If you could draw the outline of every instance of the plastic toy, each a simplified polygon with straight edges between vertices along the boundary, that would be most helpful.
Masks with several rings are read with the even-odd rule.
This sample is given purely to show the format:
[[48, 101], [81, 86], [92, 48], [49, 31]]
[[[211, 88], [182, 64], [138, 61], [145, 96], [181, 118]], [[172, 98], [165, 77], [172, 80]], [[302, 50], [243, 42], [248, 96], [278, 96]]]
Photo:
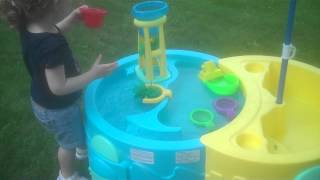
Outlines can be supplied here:
[[[290, 42], [291, 30], [286, 38], [281, 65], [278, 57], [262, 56], [242, 56], [219, 59], [211, 55], [187, 50], [165, 50], [163, 26], [168, 9], [167, 4], [163, 1], [140, 2], [133, 7], [134, 22], [138, 29], [138, 53], [118, 60], [119, 68], [110, 76], [96, 80], [87, 87], [85, 95], [85, 126], [89, 156], [89, 169], [93, 180], [204, 180], [222, 179], [231, 180], [280, 179], [308, 178], [317, 178], [318, 169], [300, 173], [305, 169], [320, 164], [320, 123], [319, 119], [320, 95], [320, 85], [314, 82], [320, 82], [320, 69], [294, 60], [288, 61], [294, 53]], [[155, 104], [144, 104], [133, 92], [133, 86], [141, 81], [147, 85], [156, 82], [163, 95], [171, 96], [167, 88], [174, 93], [174, 97], [157, 99]], [[211, 111], [213, 100], [217, 100], [217, 111]], [[290, 13], [295, 7], [295, 0], [291, 0]], [[214, 113], [224, 113], [233, 121]], [[238, 103], [224, 99], [226, 95]], [[232, 112], [226, 110], [225, 106], [232, 107]], [[286, 69], [288, 73], [285, 85]], [[292, 26], [292, 19], [288, 25]]]
[[190, 115], [190, 120], [195, 124], [199, 126], [209, 128], [207, 129], [212, 129], [214, 126], [214, 117], [213, 113], [206, 109], [197, 109], [193, 111], [192, 111]]
[[212, 61], [207, 61], [202, 64], [200, 73], [198, 75], [201, 81], [207, 86], [209, 90], [216, 94], [220, 95], [224, 95], [226, 96], [234, 94], [238, 90], [239, 86], [240, 83], [238, 78], [234, 75], [229, 73], [230, 74], [227, 74], [223, 73], [221, 69], [216, 66]]
[[80, 10], [81, 16], [87, 27], [94, 28], [99, 28], [103, 26], [104, 18], [105, 15], [106, 17], [107, 11], [102, 9], [97, 8], [93, 8], [89, 7], [87, 8], [80, 8]]
[[221, 69], [220, 69], [211, 61], [207, 61], [201, 65], [202, 68], [199, 74], [199, 78], [203, 81], [208, 81], [216, 79], [222, 77], [224, 74]]
[[132, 13], [135, 18], [133, 23], [139, 28], [138, 33], [138, 38], [139, 64], [136, 68], [137, 74], [140, 79], [145, 82], [158, 82], [167, 79], [170, 75], [166, 67], [167, 66], [166, 57], [164, 31], [164, 24], [166, 21], [166, 15], [168, 11], [168, 6], [165, 2], [161, 1], [146, 1], [135, 5], [132, 10]]
[[142, 99], [146, 97], [149, 98], [155, 98], [160, 96], [161, 94], [161, 90], [160, 88], [155, 86], [151, 86], [151, 83], [150, 86], [146, 86], [146, 84], [142, 83], [144, 84], [139, 84], [135, 89], [135, 95], [140, 98]]
[[[161, 1], [148, 1], [146, 2], [138, 3], [132, 8], [132, 13], [135, 18], [134, 23], [138, 28], [138, 42], [139, 62], [136, 68], [136, 74], [143, 82], [148, 83], [153, 83], [153, 87], [159, 88], [162, 94], [158, 97], [152, 98], [145, 97], [143, 100], [143, 103], [157, 103], [164, 99], [166, 96], [171, 97], [172, 93], [170, 90], [166, 89], [160, 85], [157, 85], [152, 82], [160, 82], [165, 80], [169, 78], [170, 74], [167, 68], [167, 63], [165, 47], [164, 27], [163, 25], [166, 21], [166, 15], [168, 11], [168, 6], [165, 2]], [[150, 84], [145, 87], [151, 87]]]
[[221, 77], [213, 80], [205, 81], [204, 82], [205, 85], [214, 93], [221, 95], [227, 96], [232, 95], [238, 91], [240, 83], [238, 77], [232, 74], [226, 74]]
[[236, 114], [236, 110], [238, 106], [238, 105], [237, 101], [231, 98], [221, 98], [217, 100], [213, 103], [214, 108], [220, 113], [226, 116], [230, 120], [234, 118]]
[[[124, 179], [141, 180], [184, 179], [203, 180], [205, 176], [205, 147], [200, 141], [199, 137], [213, 130], [221, 128], [229, 122], [224, 119], [217, 119], [218, 123], [207, 123], [203, 126], [199, 126], [193, 123], [190, 119], [190, 112], [198, 108], [212, 109], [212, 93], [207, 90], [199, 81], [198, 76], [198, 70], [203, 62], [203, 59], [211, 59], [216, 62], [216, 57], [206, 54], [190, 51], [168, 50], [167, 57], [169, 61], [168, 68], [171, 74], [170, 78], [158, 84], [167, 89], [169, 86], [171, 91], [176, 94], [170, 98], [165, 98], [155, 104], [147, 104], [141, 103], [141, 98], [136, 97], [133, 91], [134, 85], [142, 81], [137, 76], [134, 70], [137, 61], [139, 57], [138, 54], [126, 57], [118, 61], [118, 70], [111, 76], [107, 78], [97, 80], [90, 84], [85, 93], [85, 104], [86, 118], [85, 125], [88, 142], [89, 158], [90, 171], [94, 180], [109, 180]], [[105, 146], [105, 150], [94, 145], [93, 138], [98, 135], [104, 138], [104, 141], [109, 142], [116, 148], [116, 152], [105, 152], [110, 146]], [[196, 122], [202, 122], [198, 113], [193, 113], [193, 117]], [[241, 93], [234, 98], [243, 99]], [[116, 153], [118, 161], [113, 160]], [[209, 119], [204, 119], [205, 122], [211, 119], [209, 114]], [[189, 76], [188, 81], [183, 78]]]
[[144, 97], [143, 99], [143, 103], [154, 104], [154, 103], [158, 103], [164, 99], [166, 97], [170, 97], [170, 98], [172, 97], [172, 93], [171, 91], [167, 89], [162, 87], [162, 86], [155, 84], [147, 84], [146, 86], [147, 88], [151, 87], [158, 88], [160, 92], [160, 95], [156, 97]]

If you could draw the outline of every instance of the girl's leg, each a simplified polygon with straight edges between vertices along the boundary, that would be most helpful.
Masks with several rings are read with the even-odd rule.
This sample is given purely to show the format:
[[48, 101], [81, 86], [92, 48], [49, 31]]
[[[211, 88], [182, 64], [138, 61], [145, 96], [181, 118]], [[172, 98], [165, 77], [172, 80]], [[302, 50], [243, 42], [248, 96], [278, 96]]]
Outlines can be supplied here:
[[55, 135], [56, 140], [60, 146], [58, 152], [58, 157], [59, 163], [61, 170], [61, 175], [59, 175], [58, 179], [65, 179], [63, 178], [59, 178], [60, 176], [67, 177], [67, 178], [71, 177], [80, 179], [75, 170], [75, 148], [77, 147], [86, 148], [85, 143], [83, 126], [81, 122], [81, 113], [80, 108], [78, 102], [68, 107], [61, 109], [56, 110], [52, 110], [44, 108], [32, 101], [32, 107], [35, 115], [42, 125], [51, 132]]
[[63, 177], [69, 177], [73, 175], [75, 171], [75, 165], [74, 160], [75, 162], [75, 158], [74, 154], [75, 154], [74, 150], [70, 150], [59, 147], [58, 153], [58, 157], [61, 173]]
[[86, 148], [78, 147], [76, 149], [76, 154], [75, 152], [76, 159], [81, 160], [83, 160], [87, 158], [87, 149]]

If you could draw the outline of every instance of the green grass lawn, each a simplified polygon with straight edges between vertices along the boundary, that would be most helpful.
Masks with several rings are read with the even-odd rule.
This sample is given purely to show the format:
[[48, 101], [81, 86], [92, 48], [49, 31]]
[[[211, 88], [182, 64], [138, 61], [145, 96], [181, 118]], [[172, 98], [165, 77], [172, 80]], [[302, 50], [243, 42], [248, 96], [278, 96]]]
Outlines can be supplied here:
[[[287, 9], [289, 0], [172, 0], [168, 0], [170, 7], [166, 29], [167, 48], [196, 50], [222, 57], [253, 54], [262, 55], [280, 56], [287, 19]], [[52, 136], [45, 131], [37, 122], [32, 113], [29, 98], [29, 79], [22, 60], [18, 34], [7, 27], [4, 23], [0, 21], [0, 75], [1, 79], [0, 84], [0, 180], [31, 179], [47, 180], [55, 179], [58, 171], [56, 152], [57, 146]], [[131, 54], [136, 53], [137, 35], [130, 12], [132, 6], [138, 0], [91, 0], [87, 4], [107, 8], [109, 13], [105, 21], [105, 28], [98, 30], [90, 30], [80, 25], [67, 35], [68, 39], [76, 57], [80, 60], [83, 70], [87, 69], [99, 53], [104, 54], [104, 62], [110, 62]], [[302, 0], [298, 1], [293, 43], [297, 48], [296, 59], [320, 67], [320, 34], [320, 0]]]

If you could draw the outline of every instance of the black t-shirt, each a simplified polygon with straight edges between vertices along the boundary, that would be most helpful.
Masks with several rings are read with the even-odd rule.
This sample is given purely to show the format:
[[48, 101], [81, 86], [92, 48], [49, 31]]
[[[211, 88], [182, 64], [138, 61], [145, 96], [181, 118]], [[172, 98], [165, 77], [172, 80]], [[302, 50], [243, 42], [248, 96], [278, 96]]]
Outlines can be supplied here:
[[31, 95], [33, 100], [37, 103], [46, 108], [51, 109], [57, 109], [66, 107], [74, 103], [81, 95], [81, 91], [77, 91], [67, 95], [59, 96], [53, 94], [49, 88], [48, 85], [45, 74], [45, 69], [48, 69], [56, 67], [60, 65], [64, 65], [66, 78], [76, 76], [80, 74], [80, 70], [77, 61], [73, 57], [72, 53], [66, 40], [64, 36], [60, 33], [31, 33], [26, 30], [21, 32], [21, 39], [23, 55], [24, 61], [28, 71], [31, 76], [32, 80], [31, 85]]

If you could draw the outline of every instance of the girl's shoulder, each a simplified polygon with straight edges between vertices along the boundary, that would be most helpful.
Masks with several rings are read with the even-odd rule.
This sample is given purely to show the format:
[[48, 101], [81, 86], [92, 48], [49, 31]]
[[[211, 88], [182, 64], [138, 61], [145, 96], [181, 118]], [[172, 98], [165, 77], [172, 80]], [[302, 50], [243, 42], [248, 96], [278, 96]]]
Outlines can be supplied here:
[[68, 47], [68, 43], [65, 37], [60, 33], [43, 32], [37, 33], [31, 32], [27, 30], [25, 30], [20, 33], [22, 41], [25, 45], [26, 46], [32, 47], [37, 49], [41, 48], [49, 49], [67, 45]]

